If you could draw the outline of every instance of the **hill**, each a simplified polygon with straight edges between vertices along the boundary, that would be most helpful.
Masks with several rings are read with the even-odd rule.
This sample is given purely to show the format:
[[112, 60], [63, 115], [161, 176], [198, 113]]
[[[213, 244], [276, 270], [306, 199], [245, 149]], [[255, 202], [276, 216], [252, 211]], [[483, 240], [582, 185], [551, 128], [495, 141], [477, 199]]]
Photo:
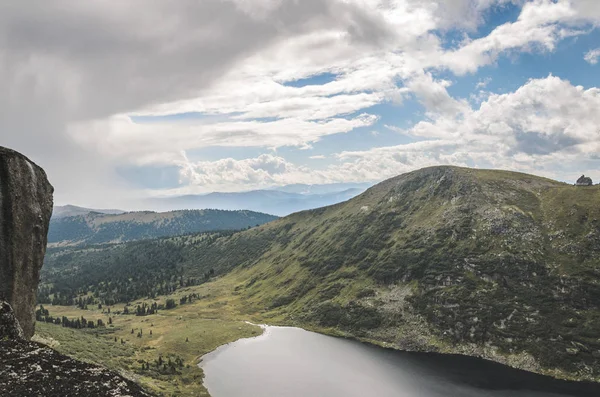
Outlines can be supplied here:
[[163, 198], [156, 198], [147, 200], [146, 205], [151, 208], [164, 209], [195, 208], [216, 208], [226, 210], [237, 210], [246, 209], [260, 212], [264, 212], [280, 216], [284, 216], [294, 212], [321, 207], [345, 201], [363, 192], [366, 185], [358, 185], [348, 188], [344, 185], [333, 185], [316, 186], [304, 185], [290, 185], [279, 190], [258, 190], [245, 192], [225, 193], [216, 192], [203, 195], [191, 195]]
[[[363, 339], [395, 348], [479, 356], [527, 370], [566, 378], [600, 380], [600, 186], [578, 187], [522, 173], [447, 167], [433, 167], [405, 174], [378, 184], [352, 200], [324, 208], [300, 212], [247, 231], [201, 239], [190, 236], [144, 243], [168, 245], [181, 254], [173, 265], [186, 277], [198, 277], [210, 271], [222, 276], [215, 284], [233, 287], [242, 312], [269, 323], [292, 324]], [[52, 268], [64, 262], [57, 259]], [[66, 259], [74, 255], [61, 253]]]
[[217, 230], [237, 230], [259, 225], [269, 222], [277, 218], [271, 215], [249, 211], [197, 210], [185, 210], [162, 213], [150, 212], [132, 212], [117, 214], [105, 214], [92, 212], [82, 215], [53, 218], [51, 222], [48, 237], [49, 246], [66, 245], [100, 244], [114, 242], [121, 242]]

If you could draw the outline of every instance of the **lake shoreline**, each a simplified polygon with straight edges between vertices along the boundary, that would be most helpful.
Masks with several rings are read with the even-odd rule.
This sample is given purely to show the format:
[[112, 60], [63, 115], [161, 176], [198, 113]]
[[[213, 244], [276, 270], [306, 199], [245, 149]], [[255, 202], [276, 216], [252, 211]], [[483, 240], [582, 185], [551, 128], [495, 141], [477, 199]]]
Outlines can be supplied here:
[[[292, 331], [303, 331], [309, 334], [324, 336], [354, 342], [359, 342], [360, 346], [366, 347], [376, 355], [392, 357], [409, 362], [430, 362], [435, 367], [444, 368], [444, 372], [451, 377], [459, 377], [462, 383], [472, 388], [479, 388], [483, 390], [495, 390], [500, 387], [494, 383], [494, 377], [488, 378], [490, 373], [510, 374], [509, 380], [501, 385], [508, 390], [524, 391], [535, 385], [532, 391], [543, 393], [557, 392], [566, 393], [574, 393], [578, 396], [597, 396], [600, 391], [600, 384], [592, 382], [557, 379], [552, 377], [512, 367], [483, 358], [451, 353], [405, 351], [352, 337], [318, 332], [300, 327], [258, 324], [251, 324], [259, 326], [264, 330], [262, 334], [249, 338], [243, 338], [222, 346], [207, 354], [198, 362], [198, 366], [205, 371], [206, 365], [219, 357], [221, 353], [225, 352], [231, 356], [230, 348], [245, 348], [248, 342], [269, 338], [273, 331], [277, 329], [288, 329]], [[206, 381], [206, 376], [203, 380], [204, 387], [215, 397], [223, 395], [212, 394]], [[473, 375], [465, 376], [468, 371], [474, 372], [476, 380], [471, 379]], [[480, 367], [485, 369], [478, 373]], [[311, 346], [305, 346], [309, 351]], [[394, 355], [398, 352], [402, 355]], [[241, 342], [243, 344], [235, 346]]]
[[217, 355], [221, 351], [232, 345], [241, 341], [248, 341], [263, 337], [265, 337], [267, 329], [271, 327], [278, 327], [265, 324], [257, 324], [247, 321], [243, 321], [244, 323], [255, 326], [260, 327], [262, 331], [260, 334], [249, 337], [243, 338], [238, 339], [219, 346], [215, 349], [199, 357], [197, 364], [202, 370], [204, 364], [209, 360]]
[[592, 380], [570, 377], [563, 373], [558, 376], [553, 372], [549, 372], [537, 371], [520, 367], [516, 365], [512, 365], [508, 362], [499, 361], [483, 355], [474, 355], [457, 352], [443, 352], [423, 349], [421, 350], [411, 350], [395, 346], [388, 342], [379, 341], [374, 339], [359, 337], [337, 329], [331, 328], [323, 328], [312, 326], [300, 326], [293, 324], [284, 323], [270, 324], [259, 324], [248, 321], [244, 321], [244, 323], [259, 327], [264, 331], [259, 335], [246, 338], [241, 338], [223, 345], [199, 358], [198, 365], [202, 369], [202, 362], [209, 356], [221, 349], [243, 340], [250, 340], [263, 337], [267, 329], [272, 327], [281, 328], [295, 328], [323, 335], [347, 340], [361, 343], [368, 346], [381, 348], [386, 350], [405, 353], [435, 355], [447, 357], [464, 357], [478, 359], [495, 364], [500, 365], [535, 375], [563, 382], [569, 382], [575, 384], [591, 385], [593, 386], [600, 385], [600, 380], [596, 381]]
[[[458, 346], [458, 351], [451, 351], [457, 347], [446, 347], [442, 350], [426, 349], [414, 349], [404, 348], [385, 341], [357, 336], [347, 332], [334, 328], [322, 328], [317, 326], [309, 325], [298, 326], [283, 322], [276, 325], [295, 327], [309, 331], [325, 335], [354, 341], [371, 346], [374, 346], [394, 351], [410, 353], [414, 353], [435, 354], [443, 356], [470, 357], [505, 366], [514, 369], [556, 380], [583, 384], [600, 385], [600, 379], [581, 377], [576, 377], [564, 372], [557, 370], [544, 369], [536, 361], [534, 366], [521, 366], [512, 362], [509, 358], [518, 356], [519, 355], [487, 354], [476, 353], [472, 354], [465, 350], [475, 351], [477, 347], [466, 346], [465, 348]], [[435, 349], [440, 349], [436, 345]]]
[[390, 343], [368, 338], [360, 337], [351, 334], [334, 328], [324, 328], [313, 326], [300, 326], [296, 324], [283, 322], [274, 324], [254, 323], [250, 321], [244, 321], [244, 323], [259, 327], [264, 331], [259, 335], [247, 338], [242, 338], [228, 343], [219, 347], [213, 351], [203, 355], [198, 363], [200, 367], [203, 359], [220, 349], [235, 343], [241, 340], [250, 340], [264, 336], [265, 331], [270, 327], [295, 328], [328, 336], [358, 342], [368, 346], [382, 348], [391, 351], [406, 353], [436, 355], [447, 357], [464, 357], [478, 359], [495, 364], [500, 365], [531, 374], [563, 382], [569, 382], [575, 384], [595, 386], [600, 386], [600, 380], [593, 380], [571, 377], [564, 373], [537, 371], [510, 364], [511, 362], [495, 360], [494, 357], [488, 357], [484, 355], [474, 355], [457, 352], [446, 352], [422, 349], [423, 350], [406, 349], [395, 346]]

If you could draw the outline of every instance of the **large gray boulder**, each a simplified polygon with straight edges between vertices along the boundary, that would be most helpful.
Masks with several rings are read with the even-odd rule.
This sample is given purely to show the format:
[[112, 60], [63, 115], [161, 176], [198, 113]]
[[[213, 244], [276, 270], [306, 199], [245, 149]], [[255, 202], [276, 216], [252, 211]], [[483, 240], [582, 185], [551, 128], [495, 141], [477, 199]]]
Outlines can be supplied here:
[[10, 339], [13, 340], [20, 340], [24, 338], [23, 332], [10, 304], [4, 301], [0, 301], [0, 340]]
[[40, 270], [42, 266], [46, 248], [48, 228], [53, 206], [53, 189], [43, 169], [39, 167], [22, 154], [0, 146], [0, 300], [6, 300], [12, 307], [27, 339], [32, 337], [34, 332], [36, 295]]
[[45, 172], [24, 156], [9, 149], [0, 147], [0, 396], [7, 397], [37, 396], [42, 397], [73, 397], [77, 396], [98, 397], [112, 396], [149, 397], [153, 396], [132, 381], [102, 367], [69, 358], [40, 343], [29, 341], [34, 332], [36, 292], [46, 247], [48, 227], [52, 211], [52, 201], [53, 187], [49, 184]]

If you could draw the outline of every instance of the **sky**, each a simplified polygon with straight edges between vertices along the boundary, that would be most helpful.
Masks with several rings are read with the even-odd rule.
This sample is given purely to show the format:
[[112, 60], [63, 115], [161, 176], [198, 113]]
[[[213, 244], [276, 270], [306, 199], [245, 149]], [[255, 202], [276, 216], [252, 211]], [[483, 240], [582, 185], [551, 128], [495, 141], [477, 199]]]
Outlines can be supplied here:
[[0, 2], [0, 144], [24, 153], [45, 169], [54, 188], [56, 204], [132, 208], [143, 198], [259, 189], [296, 183], [316, 184], [378, 181], [427, 166], [446, 165], [515, 170], [573, 182], [583, 173], [600, 181], [600, 0], [182, 0], [66, 1]]

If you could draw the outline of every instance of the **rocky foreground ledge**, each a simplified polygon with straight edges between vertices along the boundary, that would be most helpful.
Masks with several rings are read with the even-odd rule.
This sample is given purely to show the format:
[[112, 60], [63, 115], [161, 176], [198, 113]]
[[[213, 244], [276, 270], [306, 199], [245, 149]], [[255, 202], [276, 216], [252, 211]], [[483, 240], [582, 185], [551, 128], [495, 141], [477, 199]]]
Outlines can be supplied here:
[[23, 332], [9, 304], [0, 300], [0, 397], [69, 397], [73, 396], [98, 397], [151, 397], [152, 395], [144, 391], [136, 383], [102, 367], [78, 361], [61, 354], [42, 344], [23, 339]]
[[116, 396], [146, 397], [151, 395], [143, 391], [137, 384], [101, 367], [72, 359], [36, 342], [7, 340], [9, 341], [0, 341], [0, 396], [39, 397], [57, 397], [76, 396], [97, 397]]

